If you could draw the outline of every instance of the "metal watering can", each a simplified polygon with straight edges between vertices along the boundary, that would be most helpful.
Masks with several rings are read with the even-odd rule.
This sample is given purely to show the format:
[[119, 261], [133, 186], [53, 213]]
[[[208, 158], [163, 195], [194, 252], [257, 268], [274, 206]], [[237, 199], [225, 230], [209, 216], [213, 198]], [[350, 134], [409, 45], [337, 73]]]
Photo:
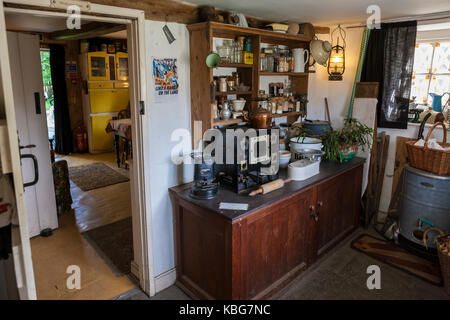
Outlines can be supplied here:
[[443, 93], [445, 94], [440, 95], [439, 95], [435, 93], [429, 93], [429, 95], [433, 98], [432, 103], [432, 107], [433, 111], [440, 112], [442, 112], [442, 97], [446, 94], [449, 95], [449, 101], [450, 99], [450, 93], [448, 92]]

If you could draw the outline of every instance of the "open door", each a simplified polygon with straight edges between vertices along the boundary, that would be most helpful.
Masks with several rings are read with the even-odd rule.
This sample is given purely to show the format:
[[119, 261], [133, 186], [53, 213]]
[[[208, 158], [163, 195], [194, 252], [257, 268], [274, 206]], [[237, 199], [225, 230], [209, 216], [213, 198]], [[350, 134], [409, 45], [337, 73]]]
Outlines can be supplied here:
[[0, 68], [2, 84], [9, 144], [10, 144], [12, 169], [17, 212], [18, 224], [12, 227], [12, 248], [15, 272], [18, 290], [20, 299], [36, 299], [36, 293], [29, 237], [27, 217], [25, 209], [24, 196], [24, 189], [22, 177], [22, 172], [20, 156], [13, 94], [7, 36], [5, 22], [3, 0], [0, 0], [0, 43], [3, 43], [0, 47]]

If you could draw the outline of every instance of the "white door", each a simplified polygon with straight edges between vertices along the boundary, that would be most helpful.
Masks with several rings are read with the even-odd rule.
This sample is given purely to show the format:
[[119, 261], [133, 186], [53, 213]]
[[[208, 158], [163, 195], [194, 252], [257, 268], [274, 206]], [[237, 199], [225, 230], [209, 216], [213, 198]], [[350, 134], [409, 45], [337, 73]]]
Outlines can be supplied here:
[[[20, 154], [33, 154], [37, 159], [39, 179], [36, 184], [25, 188], [25, 206], [28, 218], [29, 232], [30, 237], [39, 235], [42, 230], [48, 228], [54, 229], [58, 227], [57, 213], [49, 146], [41, 67], [39, 37], [35, 35], [13, 32], [7, 32], [8, 44], [16, 117], [20, 146], [34, 145], [35, 147], [22, 149]], [[31, 158], [22, 158], [22, 167], [23, 182], [27, 183], [33, 181], [35, 177], [35, 166]]]
[[11, 159], [15, 192], [18, 224], [12, 228], [12, 235], [13, 255], [16, 278], [20, 299], [36, 299], [36, 293], [28, 229], [28, 223], [25, 208], [23, 183], [18, 141], [15, 110], [10, 68], [9, 61], [7, 38], [4, 14], [3, 0], [0, 0], [0, 44], [0, 69], [3, 94], [3, 101], [5, 112], [8, 130], [8, 136], [11, 153]]

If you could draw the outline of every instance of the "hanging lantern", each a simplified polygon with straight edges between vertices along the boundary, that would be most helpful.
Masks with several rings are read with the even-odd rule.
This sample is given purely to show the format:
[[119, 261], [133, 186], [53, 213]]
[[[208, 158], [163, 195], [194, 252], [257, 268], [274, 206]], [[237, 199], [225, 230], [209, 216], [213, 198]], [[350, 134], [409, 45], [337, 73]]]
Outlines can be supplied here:
[[327, 71], [328, 71], [330, 81], [338, 81], [343, 79], [343, 74], [345, 70], [345, 32], [339, 25], [332, 33], [331, 39], [333, 43], [333, 36], [334, 32], [338, 30], [342, 38], [343, 42], [342, 47], [339, 43], [339, 36], [337, 39], [337, 43], [332, 48], [328, 63]]

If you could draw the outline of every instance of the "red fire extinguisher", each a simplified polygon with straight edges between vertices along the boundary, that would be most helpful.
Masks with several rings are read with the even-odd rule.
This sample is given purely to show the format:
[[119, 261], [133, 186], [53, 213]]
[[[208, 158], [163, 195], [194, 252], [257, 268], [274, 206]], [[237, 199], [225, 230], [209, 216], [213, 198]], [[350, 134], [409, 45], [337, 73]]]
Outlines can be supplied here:
[[82, 127], [79, 127], [74, 130], [74, 131], [76, 142], [77, 149], [79, 153], [84, 153], [88, 151], [87, 138], [87, 134], [86, 129]]

